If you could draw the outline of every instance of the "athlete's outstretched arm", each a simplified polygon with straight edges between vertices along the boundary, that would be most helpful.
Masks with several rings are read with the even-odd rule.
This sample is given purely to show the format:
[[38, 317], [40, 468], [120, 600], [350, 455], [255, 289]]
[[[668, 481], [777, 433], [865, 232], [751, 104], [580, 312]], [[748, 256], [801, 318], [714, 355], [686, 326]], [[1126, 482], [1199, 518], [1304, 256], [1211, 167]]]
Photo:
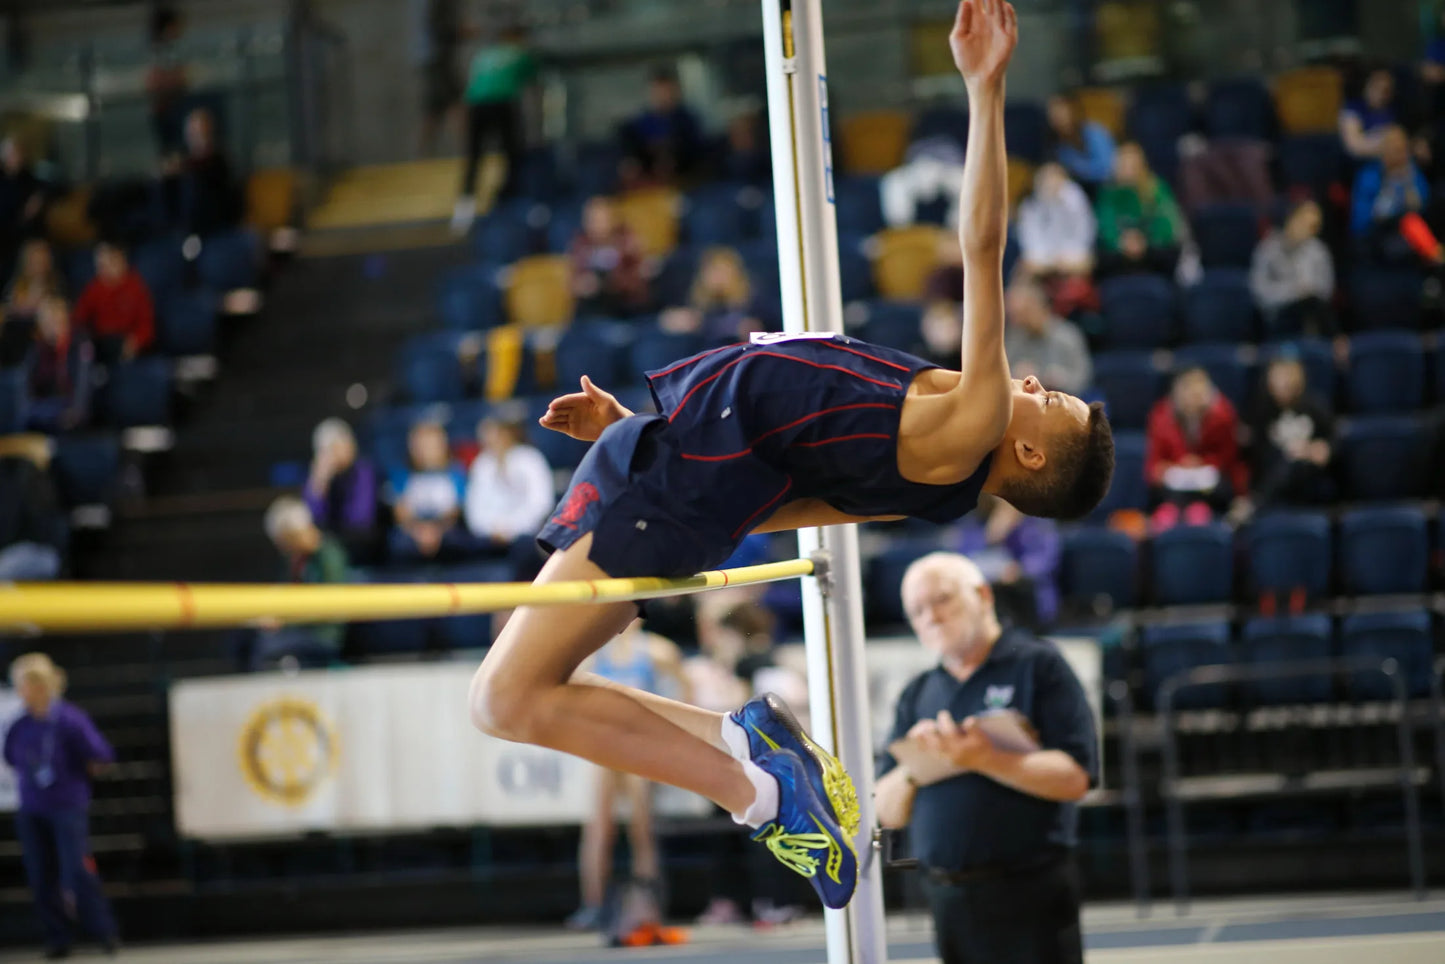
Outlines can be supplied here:
[[960, 202], [960, 238], [964, 260], [963, 332], [960, 392], [967, 392], [969, 413], [980, 420], [975, 427], [981, 434], [1001, 436], [1012, 413], [1008, 365], [1004, 351], [1004, 307], [1002, 261], [1007, 235], [1007, 163], [1003, 125], [1006, 69], [1017, 42], [1017, 19], [1012, 5], [1004, 0], [962, 0], [950, 39], [954, 61], [966, 83], [971, 117]]

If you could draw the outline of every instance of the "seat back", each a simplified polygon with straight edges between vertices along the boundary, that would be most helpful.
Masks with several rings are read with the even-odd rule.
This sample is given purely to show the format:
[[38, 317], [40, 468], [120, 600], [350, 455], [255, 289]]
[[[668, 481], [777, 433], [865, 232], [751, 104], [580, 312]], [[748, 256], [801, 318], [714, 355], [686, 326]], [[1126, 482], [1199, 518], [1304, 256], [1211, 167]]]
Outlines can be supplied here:
[[1065, 537], [1060, 568], [1060, 585], [1066, 597], [1078, 603], [1089, 605], [1096, 611], [1129, 607], [1135, 604], [1138, 597], [1138, 551], [1134, 540], [1125, 533], [1103, 527], [1087, 526], [1068, 532]]
[[1248, 205], [1229, 203], [1207, 205], [1198, 211], [1192, 219], [1193, 231], [1203, 265], [1207, 268], [1231, 267], [1244, 269], [1249, 267], [1252, 255], [1260, 236], [1260, 222], [1257, 213]]
[[1339, 112], [1343, 104], [1343, 77], [1338, 69], [1326, 66], [1294, 68], [1277, 76], [1274, 82], [1274, 98], [1281, 129], [1286, 134], [1334, 133], [1337, 129]]
[[849, 174], [883, 174], [901, 165], [906, 152], [910, 123], [908, 114], [894, 109], [851, 114], [842, 118], [838, 126], [841, 167]]
[[1199, 283], [1185, 290], [1183, 297], [1182, 335], [1184, 342], [1240, 344], [1256, 341], [1255, 307], [1246, 271], [1236, 268], [1215, 268], [1206, 272]]
[[568, 259], [561, 255], [535, 255], [514, 263], [507, 272], [505, 300], [508, 316], [512, 323], [528, 327], [563, 325], [571, 321], [575, 308], [571, 287], [571, 271]]
[[1408, 412], [1420, 408], [1425, 402], [1425, 362], [1423, 350], [1419, 337], [1408, 332], [1373, 331], [1360, 333], [1351, 338], [1349, 364], [1346, 374], [1346, 387], [1350, 411], [1357, 414], [1388, 414]]
[[[1429, 693], [1434, 654], [1430, 613], [1422, 609], [1396, 612], [1360, 613], [1346, 617], [1341, 626], [1341, 653], [1342, 657], [1380, 661], [1395, 660], [1409, 697], [1423, 697]], [[1394, 698], [1395, 692], [1385, 677], [1378, 673], [1357, 673], [1349, 676], [1351, 694], [1358, 700], [1388, 700]]]
[[1343, 422], [1338, 433], [1338, 440], [1344, 496], [1351, 499], [1375, 501], [1413, 498], [1422, 494], [1425, 481], [1420, 470], [1424, 437], [1423, 426], [1414, 418], [1396, 416], [1363, 416]]
[[[1241, 636], [1241, 655], [1245, 662], [1262, 667], [1272, 663], [1323, 661], [1331, 658], [1333, 647], [1333, 628], [1328, 614], [1312, 613], [1297, 616], [1252, 619], [1245, 624]], [[1333, 682], [1329, 674], [1246, 680], [1242, 690], [1253, 703], [1268, 705], [1292, 704], [1330, 701], [1333, 695]]]
[[1167, 390], [1167, 375], [1155, 366], [1152, 352], [1140, 350], [1102, 352], [1094, 357], [1093, 384], [1104, 396], [1110, 421], [1115, 429], [1145, 429], [1151, 408]]
[[1201, 526], [1179, 526], [1161, 533], [1152, 540], [1154, 597], [1162, 605], [1184, 605], [1228, 602], [1233, 589], [1233, 543], [1231, 530], [1224, 524], [1215, 523]]
[[1174, 337], [1176, 296], [1174, 286], [1167, 278], [1151, 275], [1134, 275], [1108, 279], [1100, 284], [1101, 305], [1105, 321], [1104, 339], [1110, 348], [1156, 348], [1168, 344]]
[[626, 225], [636, 237], [643, 254], [648, 257], [664, 257], [677, 246], [680, 230], [681, 201], [677, 192], [669, 188], [653, 188], [626, 193], [615, 201], [618, 219]]
[[[1140, 631], [1140, 642], [1144, 657], [1146, 688], [1152, 704], [1157, 708], [1160, 704], [1160, 689], [1169, 678], [1198, 667], [1231, 663], [1230, 631], [1227, 622], [1196, 622], [1146, 626]], [[1224, 706], [1228, 700], [1228, 687], [1220, 684], [1188, 686], [1178, 691], [1172, 705], [1177, 709], [1192, 709]]]
[[1420, 593], [1427, 587], [1430, 556], [1427, 523], [1423, 512], [1412, 506], [1354, 508], [1341, 518], [1340, 567], [1345, 591], [1352, 594]]
[[922, 297], [927, 279], [937, 263], [937, 254], [942, 230], [929, 224], [908, 227], [885, 229], [873, 238], [873, 270], [874, 288], [879, 296], [886, 299], [905, 300], [917, 300]]
[[1303, 588], [1310, 597], [1321, 597], [1329, 591], [1332, 555], [1332, 543], [1329, 519], [1321, 513], [1282, 512], [1261, 515], [1248, 530], [1250, 566], [1254, 586], [1258, 591], [1286, 593]]

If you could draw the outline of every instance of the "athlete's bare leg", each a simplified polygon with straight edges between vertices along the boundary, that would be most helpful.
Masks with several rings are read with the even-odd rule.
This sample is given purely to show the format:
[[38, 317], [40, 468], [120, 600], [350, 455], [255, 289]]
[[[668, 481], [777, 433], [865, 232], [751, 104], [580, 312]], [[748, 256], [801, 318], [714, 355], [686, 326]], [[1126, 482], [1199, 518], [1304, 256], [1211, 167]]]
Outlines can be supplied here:
[[722, 725], [725, 714], [698, 707], [649, 692], [636, 690], [594, 673], [580, 672], [572, 676], [573, 683], [621, 690], [651, 710], [694, 736], [707, 742], [721, 750], [728, 751], [728, 746], [722, 736]]
[[[653, 711], [640, 693], [628, 688], [571, 682], [577, 667], [636, 617], [636, 606], [630, 602], [550, 606], [522, 606], [516, 610], [474, 676], [470, 693], [471, 720], [483, 731], [505, 739], [550, 747], [588, 760], [596, 764], [695, 792], [733, 813], [744, 813], [756, 798], [756, 790], [740, 763], [706, 738]], [[569, 548], [553, 554], [536, 580], [540, 583], [607, 578], [607, 574], [587, 558], [592, 538], [589, 533]]]

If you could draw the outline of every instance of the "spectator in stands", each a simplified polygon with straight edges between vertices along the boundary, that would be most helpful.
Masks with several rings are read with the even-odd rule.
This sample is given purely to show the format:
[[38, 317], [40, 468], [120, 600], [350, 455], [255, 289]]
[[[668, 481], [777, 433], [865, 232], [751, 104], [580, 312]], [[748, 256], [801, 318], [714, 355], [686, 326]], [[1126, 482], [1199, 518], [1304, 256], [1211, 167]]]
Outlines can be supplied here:
[[1306, 334], [1313, 336], [1332, 336], [1338, 333], [1338, 325], [1331, 304], [1335, 283], [1332, 254], [1319, 237], [1322, 221], [1320, 206], [1312, 200], [1305, 200], [1291, 208], [1281, 227], [1272, 230], [1257, 246], [1252, 257], [1250, 280], [1252, 293], [1272, 337]]
[[610, 198], [599, 196], [590, 199], [584, 207], [582, 228], [573, 240], [570, 249], [573, 295], [577, 299], [577, 315], [632, 316], [646, 309], [650, 297], [640, 244], [631, 230], [620, 218]]
[[23, 240], [43, 234], [43, 218], [46, 196], [44, 183], [35, 175], [18, 136], [10, 135], [0, 140], [0, 286], [8, 282]]
[[461, 0], [411, 0], [414, 24], [412, 60], [418, 72], [422, 95], [423, 122], [420, 133], [419, 152], [422, 157], [431, 156], [435, 151], [439, 134], [443, 127], [457, 128], [462, 89], [458, 68], [458, 57], [461, 45], [474, 31], [463, 21]]
[[1239, 451], [1239, 421], [1232, 403], [1217, 390], [1204, 368], [1190, 367], [1177, 372], [1169, 395], [1157, 402], [1150, 414], [1147, 426], [1145, 472], [1155, 510], [1152, 519], [1156, 531], [1170, 528], [1181, 520], [1190, 525], [1208, 524], [1216, 513], [1228, 512], [1235, 497], [1247, 491], [1248, 468]]
[[[937, 221], [956, 227], [959, 215], [958, 204], [963, 176], [963, 151], [956, 141], [946, 136], [924, 137], [908, 145], [903, 164], [882, 176], [879, 183], [880, 201], [885, 223], [891, 227], [904, 227], [923, 221]], [[940, 212], [942, 217], [929, 216], [930, 212]]]
[[935, 266], [927, 278], [924, 288], [924, 311], [921, 322], [921, 332], [928, 359], [942, 365], [956, 364], [961, 348], [962, 331], [961, 324], [964, 276], [962, 252], [957, 233], [945, 232], [939, 239]]
[[118, 930], [93, 860], [88, 828], [92, 779], [104, 773], [114, 762], [117, 755], [86, 712], [63, 698], [67, 677], [46, 654], [36, 652], [20, 656], [11, 664], [10, 679], [26, 711], [11, 723], [4, 740], [4, 758], [16, 774], [21, 799], [15, 822], [26, 873], [44, 936], [47, 960], [69, 957], [72, 940], [72, 922], [78, 923], [110, 956], [116, 952]]
[[1075, 325], [1054, 315], [1044, 289], [1035, 281], [1026, 277], [1016, 277], [1006, 292], [1006, 309], [1005, 350], [1013, 377], [1021, 379], [1033, 375], [1049, 389], [1077, 393], [1092, 382], [1092, 361], [1083, 335]]
[[197, 108], [187, 115], [185, 126], [186, 153], [183, 159], [169, 165], [163, 186], [171, 223], [185, 234], [204, 238], [236, 227], [241, 221], [244, 211], [243, 191], [217, 141], [215, 119], [208, 110]]
[[1142, 149], [1137, 143], [1129, 142], [1120, 146], [1116, 154], [1113, 181], [1100, 189], [1096, 204], [1100, 251], [1100, 271], [1109, 274], [1142, 271], [1169, 274], [1173, 272], [1186, 231], [1183, 215], [1168, 185], [1152, 172]]
[[726, 138], [726, 148], [720, 161], [719, 179], [761, 186], [770, 182], [772, 174], [770, 152], [763, 120], [756, 112], [751, 111], [732, 118], [727, 127]]
[[512, 580], [530, 582], [540, 569], [541, 557], [534, 538], [555, 505], [556, 497], [551, 468], [540, 451], [526, 443], [526, 423], [522, 418], [494, 418], [484, 419], [477, 428], [482, 448], [470, 467], [465, 496], [465, 522], [482, 555], [509, 559], [513, 567]]
[[956, 550], [969, 558], [979, 569], [992, 588], [998, 614], [1004, 626], [1019, 626], [1036, 630], [1051, 625], [1057, 614], [1059, 603], [1058, 575], [1062, 543], [1055, 521], [1026, 516], [1002, 500], [986, 495], [980, 498], [978, 507], [961, 521]]
[[[1424, 211], [1430, 199], [1429, 184], [1411, 157], [1408, 136], [1402, 127], [1390, 126], [1381, 133], [1377, 160], [1365, 164], [1356, 175], [1352, 193], [1351, 227], [1362, 256], [1380, 263], [1406, 263], [1414, 261], [1416, 244], [1408, 231], [1401, 230], [1408, 223], [1427, 229], [1418, 216]], [[1438, 243], [1431, 259], [1439, 260]]]
[[27, 387], [28, 401], [26, 421], [29, 429], [50, 433], [59, 433], [83, 426], [89, 417], [89, 411], [93, 349], [86, 333], [72, 328], [68, 304], [60, 296], [50, 296], [41, 302], [35, 330], [35, 337], [28, 363]]
[[1047, 119], [1054, 141], [1054, 159], [1063, 166], [1070, 175], [1092, 192], [1109, 180], [1114, 170], [1116, 149], [1113, 137], [1103, 125], [1080, 117], [1079, 111], [1073, 100], [1064, 95], [1055, 95], [1047, 101]]
[[648, 107], [623, 124], [620, 130], [620, 140], [624, 157], [621, 172], [624, 187], [635, 187], [651, 184], [670, 185], [694, 173], [702, 152], [702, 127], [696, 115], [683, 101], [681, 86], [675, 71], [666, 66], [653, 70], [648, 87]]
[[328, 418], [317, 426], [312, 435], [313, 455], [303, 496], [316, 524], [323, 530], [340, 540], [352, 560], [362, 562], [376, 558], [379, 553], [379, 494], [377, 469], [370, 460], [360, 455], [354, 434], [350, 426], [341, 418]]
[[1395, 83], [1393, 75], [1389, 69], [1381, 67], [1369, 71], [1361, 87], [1359, 96], [1348, 99], [1342, 107], [1339, 117], [1339, 133], [1346, 152], [1357, 160], [1377, 159], [1382, 155], [1385, 132], [1399, 122], [1395, 105]]
[[5, 293], [3, 309], [0, 313], [0, 368], [14, 366], [22, 362], [31, 349], [36, 318], [41, 303], [47, 296], [64, 296], [64, 284], [55, 266], [51, 247], [44, 239], [34, 238], [25, 242], [21, 249], [18, 270]]
[[465, 479], [459, 466], [451, 459], [446, 431], [439, 422], [423, 421], [412, 427], [407, 441], [412, 464], [396, 500], [394, 511], [397, 526], [392, 533], [391, 552], [393, 558], [436, 558], [446, 550], [447, 555], [456, 554], [462, 547], [461, 533], [457, 526], [461, 516]]
[[159, 4], [152, 9], [149, 27], [152, 61], [145, 78], [145, 86], [152, 129], [160, 157], [172, 158], [183, 153], [186, 100], [189, 84], [187, 68], [176, 47], [185, 27], [182, 15], [171, 4]]
[[[338, 540], [318, 528], [305, 502], [293, 496], [281, 496], [272, 502], [265, 515], [264, 526], [267, 535], [282, 557], [284, 568], [282, 579], [287, 582], [309, 584], [341, 584], [353, 581], [353, 574], [345, 551]], [[284, 662], [313, 667], [329, 665], [340, 656], [346, 627], [340, 623], [283, 625], [275, 621], [266, 621], [242, 656], [247, 669], [258, 670]]]
[[1091, 203], [1082, 188], [1072, 180], [1061, 164], [1049, 163], [1041, 166], [1035, 174], [1033, 192], [1019, 204], [1015, 229], [1021, 252], [1021, 259], [1017, 269], [1038, 278], [1067, 277], [1088, 277], [1092, 271], [1098, 229]]
[[1441, 8], [1437, 14], [1434, 35], [1427, 45], [1419, 71], [1426, 87], [1426, 112], [1435, 122], [1436, 140], [1431, 152], [1438, 157], [1440, 138], [1445, 132], [1441, 130], [1440, 121], [1445, 118], [1445, 8]]
[[115, 242], [101, 242], [95, 249], [96, 276], [82, 292], [74, 311], [76, 326], [85, 331], [95, 340], [98, 359], [105, 364], [130, 360], [149, 349], [155, 338], [154, 302], [144, 279], [131, 266], [125, 249]]
[[704, 252], [691, 288], [687, 306], [669, 308], [661, 314], [661, 325], [666, 330], [676, 332], [700, 332], [709, 347], [748, 340], [752, 332], [766, 330], [758, 318], [758, 307], [753, 296], [752, 285], [741, 257], [733, 248], [713, 247]]
[[66, 547], [66, 530], [65, 519], [54, 483], [49, 473], [50, 447], [47, 442], [21, 452], [8, 453], [0, 457], [0, 492], [6, 494], [0, 500], [0, 582], [49, 580], [58, 577], [63, 566]]
[[495, 194], [496, 200], [510, 197], [523, 159], [522, 96], [536, 72], [537, 62], [524, 43], [526, 34], [521, 26], [513, 24], [501, 30], [496, 41], [481, 47], [474, 56], [464, 97], [467, 111], [466, 149], [461, 190], [452, 221], [454, 234], [464, 235], [470, 227], [476, 211], [475, 195], [478, 171], [484, 147], [494, 138], [499, 142], [505, 158], [505, 172]]
[[1270, 361], [1265, 378], [1265, 391], [1251, 416], [1249, 434], [1253, 486], [1248, 499], [1238, 505], [1233, 515], [1237, 521], [1248, 516], [1257, 507], [1326, 503], [1334, 494], [1329, 472], [1331, 460], [1334, 416], [1327, 403], [1307, 389], [1305, 369], [1296, 354], [1283, 353]]

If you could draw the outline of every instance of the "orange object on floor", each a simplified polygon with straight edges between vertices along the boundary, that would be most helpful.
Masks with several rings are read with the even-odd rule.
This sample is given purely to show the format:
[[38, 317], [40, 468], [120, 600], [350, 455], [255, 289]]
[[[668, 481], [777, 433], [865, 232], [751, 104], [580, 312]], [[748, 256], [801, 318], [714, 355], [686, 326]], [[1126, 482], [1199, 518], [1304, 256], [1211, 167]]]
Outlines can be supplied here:
[[628, 947], [641, 947], [665, 945], [678, 945], [688, 943], [691, 937], [687, 929], [648, 923], [640, 925], [632, 931], [618, 939], [618, 945]]

